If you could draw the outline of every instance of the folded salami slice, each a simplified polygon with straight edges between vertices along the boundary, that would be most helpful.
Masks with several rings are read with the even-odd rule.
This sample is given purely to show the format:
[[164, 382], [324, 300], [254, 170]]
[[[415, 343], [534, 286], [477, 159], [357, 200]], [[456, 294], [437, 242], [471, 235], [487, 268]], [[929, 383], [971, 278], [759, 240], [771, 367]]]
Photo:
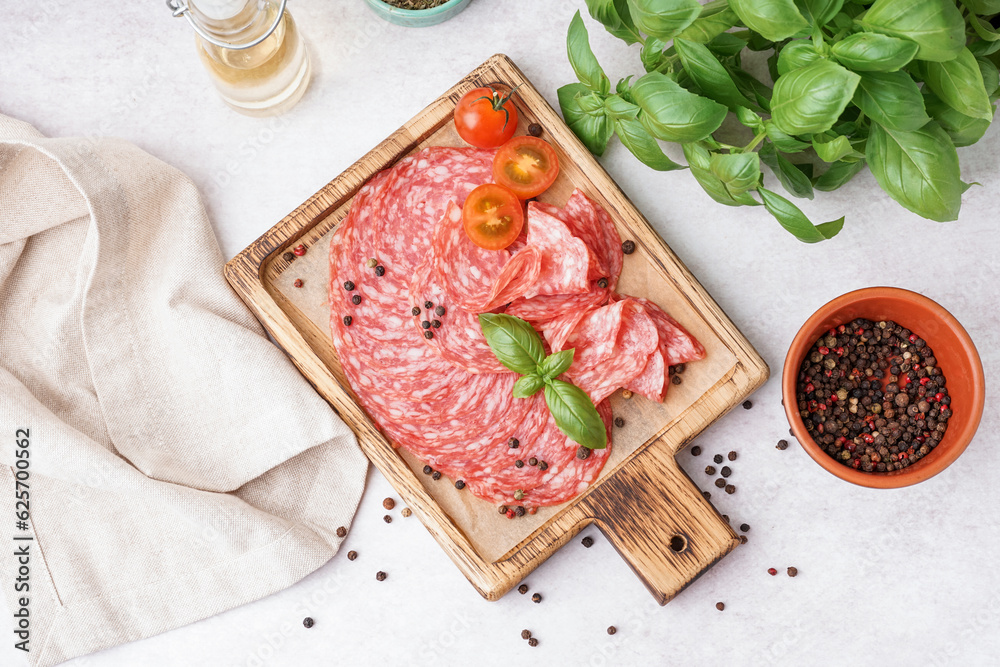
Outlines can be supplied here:
[[534, 248], [538, 253], [540, 260], [540, 268], [536, 281], [524, 291], [523, 296], [527, 298], [540, 295], [574, 294], [585, 293], [589, 290], [588, 273], [591, 261], [591, 254], [583, 240], [576, 237], [562, 220], [540, 209], [536, 203], [530, 202], [527, 207], [527, 233], [526, 250]]
[[660, 347], [665, 363], [669, 366], [695, 361], [704, 358], [706, 353], [702, 344], [698, 341], [670, 316], [654, 303], [646, 299], [640, 298], [633, 299], [640, 303], [653, 320], [658, 331], [660, 342]]

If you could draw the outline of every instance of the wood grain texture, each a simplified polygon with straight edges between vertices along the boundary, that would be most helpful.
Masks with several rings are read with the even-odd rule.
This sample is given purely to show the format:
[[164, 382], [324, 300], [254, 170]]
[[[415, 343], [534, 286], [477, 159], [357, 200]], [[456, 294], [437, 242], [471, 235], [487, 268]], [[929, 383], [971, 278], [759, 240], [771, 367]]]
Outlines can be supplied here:
[[[507, 57], [499, 54], [482, 65], [286, 217], [226, 265], [227, 279], [305, 376], [357, 434], [361, 447], [479, 592], [490, 601], [499, 598], [589, 523], [597, 524], [662, 605], [738, 544], [737, 536], [681, 470], [673, 456], [705, 428], [735, 406], [767, 379], [769, 369], [754, 349], [555, 112]], [[486, 559], [423, 486], [414, 473], [360, 407], [344, 377], [328, 333], [313, 322], [278, 288], [277, 280], [290, 265], [280, 255], [300, 242], [310, 247], [344, 218], [354, 194], [369, 177], [426, 144], [449, 143], [451, 114], [460, 96], [470, 88], [491, 83], [520, 86], [516, 99], [523, 123], [538, 122], [546, 129], [545, 138], [556, 148], [562, 168], [557, 195], [578, 187], [608, 210], [620, 231], [635, 241], [643, 258], [640, 279], [681, 296], [684, 305], [717, 340], [731, 362], [706, 391], [585, 492], [524, 538], [500, 559]]]

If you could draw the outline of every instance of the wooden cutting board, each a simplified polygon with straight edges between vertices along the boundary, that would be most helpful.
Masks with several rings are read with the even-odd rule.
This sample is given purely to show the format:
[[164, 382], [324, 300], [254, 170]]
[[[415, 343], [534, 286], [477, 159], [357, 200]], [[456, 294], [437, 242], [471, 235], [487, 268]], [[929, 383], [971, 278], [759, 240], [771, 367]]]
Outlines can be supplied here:
[[[588, 524], [596, 524], [662, 605], [740, 543], [737, 536], [676, 463], [674, 456], [700, 432], [739, 403], [766, 380], [769, 370], [759, 355], [562, 120], [508, 57], [497, 54], [471, 73], [225, 265], [226, 278], [292, 360], [357, 435], [361, 447], [474, 586], [486, 599], [497, 600]], [[360, 406], [342, 372], [328, 329], [329, 310], [326, 299], [329, 238], [349, 210], [354, 193], [374, 174], [413, 152], [432, 145], [462, 145], [452, 122], [453, 109], [464, 92], [489, 83], [519, 87], [514, 99], [520, 115], [519, 135], [532, 123], [539, 123], [558, 154], [562, 170], [558, 181], [541, 199], [562, 206], [574, 188], [579, 188], [609, 211], [623, 239], [635, 240], [637, 251], [627, 257], [618, 290], [622, 293], [649, 298], [665, 308], [706, 346], [707, 359], [688, 365], [681, 385], [672, 385], [662, 406], [637, 396], [626, 400], [620, 392], [611, 398], [615, 415], [625, 417], [627, 426], [615, 429], [613, 452], [600, 478], [584, 494], [565, 504], [512, 521], [498, 514], [492, 505], [455, 490], [446, 480], [435, 482], [420, 472], [420, 462], [392, 447]], [[306, 255], [287, 261], [282, 255], [300, 243], [308, 249]], [[664, 191], [668, 191], [670, 175], [663, 176]]]

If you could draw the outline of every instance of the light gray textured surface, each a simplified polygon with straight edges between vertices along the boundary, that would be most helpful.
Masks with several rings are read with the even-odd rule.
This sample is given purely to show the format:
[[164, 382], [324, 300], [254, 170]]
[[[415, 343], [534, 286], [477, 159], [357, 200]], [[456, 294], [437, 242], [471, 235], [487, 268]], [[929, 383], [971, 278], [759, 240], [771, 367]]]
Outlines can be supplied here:
[[[940, 476], [908, 490], [878, 491], [853, 487], [824, 472], [795, 444], [782, 453], [773, 444], [786, 434], [778, 378], [787, 346], [802, 321], [821, 303], [852, 289], [881, 283], [909, 288], [934, 298], [959, 317], [980, 347], [990, 392], [1000, 365], [997, 304], [1000, 263], [996, 202], [1000, 187], [996, 127], [978, 145], [960, 150], [964, 180], [983, 183], [965, 193], [961, 220], [943, 225], [921, 220], [889, 200], [866, 173], [841, 190], [801, 204], [816, 221], [849, 215], [844, 231], [832, 241], [807, 247], [786, 234], [760, 209], [727, 209], [707, 199], [687, 172], [653, 173], [615, 143], [602, 163], [770, 363], [774, 377], [754, 397], [755, 408], [730, 413], [697, 441], [710, 454], [736, 449], [735, 495], [714, 494], [720, 511], [752, 526], [748, 544], [726, 558], [667, 606], [660, 609], [600, 534], [589, 551], [574, 540], [526, 580], [545, 600], [537, 606], [515, 592], [495, 604], [482, 601], [414, 517], [383, 524], [381, 502], [392, 490], [374, 469], [348, 547], [361, 555], [352, 563], [342, 553], [315, 574], [278, 595], [161, 636], [70, 662], [77, 667], [194, 665], [547, 664], [563, 665], [716, 664], [989, 665], [1000, 659], [1000, 573], [995, 565], [1000, 541], [996, 468], [1000, 461], [996, 396], [990, 394], [980, 434], [963, 456]], [[436, 28], [406, 29], [383, 24], [358, 0], [298, 0], [289, 4], [311, 48], [315, 70], [312, 86], [295, 110], [278, 119], [254, 120], [230, 112], [217, 98], [195, 54], [192, 33], [159, 2], [89, 5], [49, 0], [39, 3], [5, 3], [0, 56], [0, 111], [32, 123], [47, 135], [112, 135], [123, 137], [186, 172], [201, 189], [226, 256], [235, 254], [479, 63], [496, 52], [508, 53], [549, 100], [573, 76], [564, 56], [564, 28], [583, 0], [476, 0], [464, 14]], [[641, 71], [636, 47], [630, 50], [588, 20], [595, 49], [612, 79]], [[706, 459], [681, 454], [681, 463], [707, 489]], [[0, 649], [0, 664], [22, 664], [7, 640]], [[541, 642], [533, 650], [518, 636], [525, 627]], [[795, 580], [782, 574], [789, 564], [800, 570]], [[317, 620], [311, 631], [300, 624], [306, 614]], [[375, 582], [377, 569], [390, 573], [386, 582]]]

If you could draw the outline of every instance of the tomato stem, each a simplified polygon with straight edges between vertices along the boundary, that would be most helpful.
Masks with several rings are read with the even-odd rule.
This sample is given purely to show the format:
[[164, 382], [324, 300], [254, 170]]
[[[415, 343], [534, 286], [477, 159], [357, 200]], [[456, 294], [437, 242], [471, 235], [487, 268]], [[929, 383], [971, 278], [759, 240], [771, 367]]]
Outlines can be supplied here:
[[524, 83], [520, 83], [503, 96], [492, 86], [488, 86], [491, 92], [490, 96], [484, 95], [473, 101], [485, 100], [489, 101], [494, 111], [503, 111], [505, 117], [505, 121], [502, 129], [506, 129], [508, 123], [510, 119], [510, 113], [504, 105], [508, 102], [514, 93]]

